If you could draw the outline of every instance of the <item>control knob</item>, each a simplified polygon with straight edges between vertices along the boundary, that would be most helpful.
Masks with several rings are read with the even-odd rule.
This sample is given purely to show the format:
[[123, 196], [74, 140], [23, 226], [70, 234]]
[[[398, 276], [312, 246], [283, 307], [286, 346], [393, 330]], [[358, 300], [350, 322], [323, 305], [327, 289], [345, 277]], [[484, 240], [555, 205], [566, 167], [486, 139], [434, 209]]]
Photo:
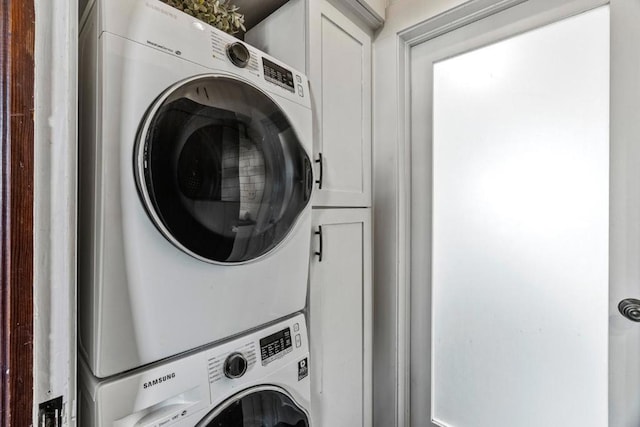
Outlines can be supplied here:
[[224, 363], [224, 373], [227, 378], [234, 379], [238, 378], [244, 375], [248, 367], [248, 363], [245, 357], [240, 353], [236, 352], [229, 355], [226, 359]]
[[235, 42], [228, 45], [226, 49], [227, 56], [233, 64], [240, 68], [244, 68], [248, 65], [250, 58], [250, 54], [248, 50], [245, 45], [239, 42]]

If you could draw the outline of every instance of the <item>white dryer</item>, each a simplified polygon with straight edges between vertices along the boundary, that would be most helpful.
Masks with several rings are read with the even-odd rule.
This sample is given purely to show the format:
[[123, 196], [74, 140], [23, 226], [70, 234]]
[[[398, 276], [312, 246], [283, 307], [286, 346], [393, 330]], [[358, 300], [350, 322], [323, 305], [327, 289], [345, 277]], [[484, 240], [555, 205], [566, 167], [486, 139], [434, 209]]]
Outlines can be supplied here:
[[85, 20], [80, 36], [79, 270], [79, 321], [81, 349], [94, 376], [107, 377], [232, 336], [305, 308], [310, 240], [310, 200], [313, 183], [311, 161], [312, 120], [307, 79], [303, 74], [253, 48], [157, 0], [96, 0]]
[[304, 316], [299, 315], [262, 330], [206, 350], [127, 375], [100, 381], [93, 377], [85, 366], [79, 392], [79, 425], [97, 427], [222, 427], [310, 427], [310, 392], [308, 344]]

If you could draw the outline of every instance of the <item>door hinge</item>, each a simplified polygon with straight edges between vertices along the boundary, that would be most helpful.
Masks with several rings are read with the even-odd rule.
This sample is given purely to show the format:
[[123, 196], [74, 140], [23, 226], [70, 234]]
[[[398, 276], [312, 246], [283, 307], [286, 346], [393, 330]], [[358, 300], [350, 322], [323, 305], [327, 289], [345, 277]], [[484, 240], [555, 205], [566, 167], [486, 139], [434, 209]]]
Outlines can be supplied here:
[[63, 397], [60, 396], [50, 400], [39, 404], [38, 421], [38, 427], [61, 427], [63, 424]]

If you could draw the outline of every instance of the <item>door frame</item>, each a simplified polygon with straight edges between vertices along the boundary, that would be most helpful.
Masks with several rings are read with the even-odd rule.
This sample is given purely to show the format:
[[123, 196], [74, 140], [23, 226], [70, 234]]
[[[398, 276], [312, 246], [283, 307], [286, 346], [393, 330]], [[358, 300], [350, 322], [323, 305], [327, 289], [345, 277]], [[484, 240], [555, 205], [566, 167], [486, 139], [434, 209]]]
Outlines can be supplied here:
[[[374, 240], [378, 242], [393, 242], [389, 245], [375, 245], [375, 297], [374, 306], [376, 311], [375, 332], [376, 348], [392, 349], [385, 353], [376, 353], [374, 361], [375, 408], [381, 408], [373, 414], [375, 426], [409, 426], [411, 417], [411, 283], [411, 155], [410, 121], [407, 115], [410, 111], [411, 92], [410, 81], [410, 54], [412, 47], [521, 3], [528, 0], [469, 0], [455, 7], [442, 11], [419, 23], [399, 30], [389, 37], [376, 40], [376, 58], [386, 58], [375, 63], [374, 145], [377, 149], [373, 164], [376, 171]], [[381, 205], [378, 201], [393, 199], [395, 203]], [[393, 152], [385, 151], [383, 141], [393, 148]], [[388, 172], [390, 156], [394, 161], [393, 170]], [[388, 374], [385, 368], [388, 364], [394, 367], [393, 372]], [[393, 402], [393, 409], [382, 402]]]
[[33, 216], [34, 200], [34, 135], [35, 131], [34, 114], [34, 57], [35, 9], [33, 0], [19, 2], [3, 0], [0, 10], [0, 24], [2, 32], [0, 62], [2, 77], [0, 88], [3, 103], [0, 108], [2, 141], [1, 202], [2, 207], [0, 231], [2, 246], [0, 290], [0, 305], [2, 320], [0, 328], [0, 356], [2, 360], [2, 372], [0, 426], [32, 425], [33, 387], [33, 349], [34, 345], [33, 298], [34, 220]]
[[[411, 246], [411, 196], [412, 192], [410, 111], [411, 90], [410, 83], [410, 52], [412, 47], [527, 1], [523, 0], [470, 0], [438, 13], [419, 23], [404, 21], [407, 25], [391, 35], [376, 40], [376, 65], [374, 118], [376, 154], [374, 158], [376, 170], [375, 207], [376, 223], [374, 231], [376, 241], [393, 242], [388, 246], [375, 245], [376, 283], [376, 334], [377, 346], [393, 349], [383, 354], [377, 354], [374, 363], [378, 370], [392, 361], [394, 373], [382, 375], [377, 372], [376, 403], [392, 400], [395, 406], [394, 425], [399, 426], [411, 425]], [[601, 4], [618, 3], [612, 10], [612, 56], [620, 57], [633, 41], [616, 31], [614, 23], [640, 19], [640, 8], [630, 6], [622, 0], [603, 0]], [[628, 222], [636, 216], [634, 205], [626, 210], [621, 204], [631, 190], [625, 189], [626, 193], [613, 195], [611, 221], [617, 218], [619, 224]], [[620, 259], [623, 246], [621, 224], [611, 230], [619, 236], [611, 245], [610, 258], [616, 254]], [[634, 123], [640, 114], [630, 111], [616, 111], [620, 122]], [[623, 390], [613, 388], [610, 380], [610, 405], [623, 405], [611, 397], [623, 396]], [[631, 260], [622, 259], [618, 261], [617, 273], [610, 273], [610, 280], [618, 278], [625, 262], [631, 266]], [[625, 97], [623, 85], [614, 83], [611, 89], [612, 96]], [[624, 162], [625, 148], [611, 153], [612, 161]], [[388, 418], [381, 422], [385, 414], [376, 412], [376, 425], [389, 425]], [[626, 179], [619, 173], [611, 176], [611, 181], [620, 184]], [[631, 62], [626, 70], [617, 70], [627, 78], [636, 62]], [[629, 141], [624, 146], [632, 155], [639, 151]], [[379, 200], [395, 199], [395, 205], [381, 206]], [[611, 305], [620, 295], [610, 295]], [[616, 121], [612, 119], [612, 128], [615, 132]], [[612, 425], [620, 421], [609, 418]], [[394, 165], [387, 165], [391, 156]], [[612, 82], [616, 72], [612, 67]], [[388, 143], [394, 148], [386, 148], [384, 143]], [[386, 83], [390, 78], [394, 84]], [[633, 292], [630, 284], [627, 290]], [[640, 35], [640, 30], [633, 30]]]
[[60, 416], [70, 425], [75, 425], [76, 358], [75, 281], [76, 159], [77, 65], [78, 3], [64, 0], [30, 0], [19, 2], [0, 0], [1, 51], [0, 58], [2, 105], [0, 109], [0, 130], [2, 134], [0, 184], [1, 223], [0, 228], [1, 251], [0, 306], [0, 352], [2, 383], [0, 387], [0, 427], [38, 424], [39, 404], [60, 396], [64, 397]]

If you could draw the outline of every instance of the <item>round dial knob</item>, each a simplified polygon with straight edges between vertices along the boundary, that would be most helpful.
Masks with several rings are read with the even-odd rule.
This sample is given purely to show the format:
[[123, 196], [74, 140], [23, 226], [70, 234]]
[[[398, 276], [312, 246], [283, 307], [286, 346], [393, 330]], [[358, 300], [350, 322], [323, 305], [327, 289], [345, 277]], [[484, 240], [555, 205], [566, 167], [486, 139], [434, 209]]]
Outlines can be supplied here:
[[231, 379], [239, 378], [246, 372], [248, 365], [246, 358], [240, 353], [232, 353], [226, 358], [224, 365], [224, 372], [225, 376]]
[[250, 54], [248, 50], [245, 45], [239, 42], [235, 42], [227, 46], [227, 55], [231, 62], [238, 67], [242, 68], [246, 67], [250, 59]]

